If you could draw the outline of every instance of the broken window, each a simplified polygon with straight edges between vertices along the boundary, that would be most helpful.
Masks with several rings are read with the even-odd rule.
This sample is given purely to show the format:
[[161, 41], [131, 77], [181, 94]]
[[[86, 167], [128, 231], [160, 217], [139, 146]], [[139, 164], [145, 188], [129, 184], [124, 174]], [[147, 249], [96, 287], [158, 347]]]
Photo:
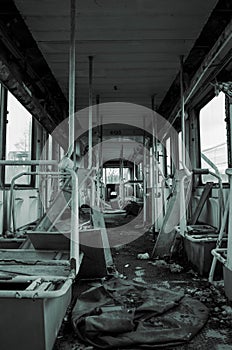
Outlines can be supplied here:
[[[201, 160], [201, 168], [206, 168], [213, 172], [219, 172], [221, 176], [223, 183], [228, 181], [227, 175], [224, 173], [228, 166], [227, 134], [226, 130], [225, 115], [225, 97], [223, 93], [221, 93], [215, 97], [207, 104], [200, 110], [200, 138]], [[202, 181], [204, 182], [208, 181], [219, 182], [216, 178], [210, 175], [202, 175]], [[211, 161], [211, 165], [209, 164]]]
[[[5, 159], [13, 161], [22, 161], [31, 160], [32, 138], [32, 116], [8, 90], [8, 96], [7, 111], [8, 109], [6, 128], [6, 140]], [[15, 166], [5, 166], [5, 184], [10, 184], [13, 177], [22, 172], [27, 172], [31, 170], [31, 166], [23, 165], [19, 165]], [[31, 176], [29, 175], [18, 178], [15, 183], [23, 185], [29, 185], [31, 181]]]

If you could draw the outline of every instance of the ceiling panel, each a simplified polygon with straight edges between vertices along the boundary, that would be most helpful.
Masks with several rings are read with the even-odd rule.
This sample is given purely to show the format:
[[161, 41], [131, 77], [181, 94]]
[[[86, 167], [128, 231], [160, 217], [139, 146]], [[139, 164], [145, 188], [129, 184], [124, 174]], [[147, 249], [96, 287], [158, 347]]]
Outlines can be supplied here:
[[[157, 103], [161, 102], [177, 74], [179, 69], [179, 55], [187, 56], [216, 4], [217, 0], [198, 0], [192, 1], [178, 0], [77, 0], [76, 62], [77, 90], [77, 109], [88, 106], [88, 56], [94, 56], [94, 95], [99, 94], [102, 101], [125, 101], [143, 104], [150, 107], [151, 94], [157, 94]], [[69, 49], [70, 14], [69, 1], [57, 0], [14, 0], [19, 10], [38, 45], [52, 72], [64, 93], [68, 99]]]

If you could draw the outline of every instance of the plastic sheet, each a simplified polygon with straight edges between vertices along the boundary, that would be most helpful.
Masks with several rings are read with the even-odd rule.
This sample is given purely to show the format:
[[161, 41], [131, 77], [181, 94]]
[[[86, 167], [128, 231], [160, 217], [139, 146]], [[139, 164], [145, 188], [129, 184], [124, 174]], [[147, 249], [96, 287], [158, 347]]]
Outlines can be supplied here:
[[208, 317], [208, 309], [201, 303], [194, 299], [184, 296], [183, 292], [176, 292], [154, 286], [142, 285], [130, 281], [126, 281], [118, 279], [113, 279], [103, 284], [92, 288], [82, 294], [77, 301], [72, 314], [72, 321], [76, 333], [81, 340], [98, 348], [108, 349], [128, 346], [130, 347], [141, 346], [153, 348], [157, 346], [167, 346], [180, 344], [189, 341], [204, 325]]

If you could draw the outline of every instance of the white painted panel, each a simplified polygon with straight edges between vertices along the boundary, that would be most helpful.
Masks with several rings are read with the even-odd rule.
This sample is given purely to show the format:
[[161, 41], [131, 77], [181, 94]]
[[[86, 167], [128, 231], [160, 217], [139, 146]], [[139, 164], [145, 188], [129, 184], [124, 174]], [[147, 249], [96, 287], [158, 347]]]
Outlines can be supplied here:
[[15, 201], [14, 201], [16, 216], [16, 228], [18, 228], [34, 221], [38, 218], [38, 193], [36, 189], [30, 189], [26, 190], [16, 190], [15, 193]]

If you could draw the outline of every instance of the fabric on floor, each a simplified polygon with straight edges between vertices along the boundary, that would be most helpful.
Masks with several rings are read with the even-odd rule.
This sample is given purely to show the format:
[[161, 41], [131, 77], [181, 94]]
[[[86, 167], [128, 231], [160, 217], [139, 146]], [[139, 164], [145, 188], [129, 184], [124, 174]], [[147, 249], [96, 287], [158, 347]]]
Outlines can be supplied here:
[[184, 296], [182, 291], [173, 291], [151, 285], [141, 284], [114, 278], [98, 286], [93, 287], [81, 294], [77, 301], [72, 313], [72, 321], [75, 332], [81, 340], [98, 348], [106, 349], [113, 348], [142, 346], [152, 348], [160, 346], [167, 346], [180, 344], [189, 341], [203, 327], [207, 320], [208, 316], [208, 310], [200, 301]]

